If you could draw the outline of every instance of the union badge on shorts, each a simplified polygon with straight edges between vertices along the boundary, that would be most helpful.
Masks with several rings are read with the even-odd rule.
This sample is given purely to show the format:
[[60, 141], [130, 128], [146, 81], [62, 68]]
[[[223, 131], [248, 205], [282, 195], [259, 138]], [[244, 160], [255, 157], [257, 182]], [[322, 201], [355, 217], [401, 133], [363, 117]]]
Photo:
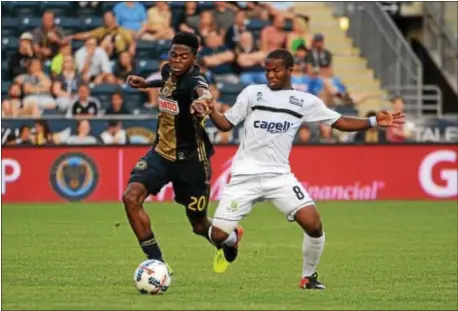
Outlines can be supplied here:
[[147, 162], [145, 160], [141, 160], [138, 162], [137, 163], [135, 167], [135, 169], [139, 170], [143, 170], [146, 169], [147, 165]]

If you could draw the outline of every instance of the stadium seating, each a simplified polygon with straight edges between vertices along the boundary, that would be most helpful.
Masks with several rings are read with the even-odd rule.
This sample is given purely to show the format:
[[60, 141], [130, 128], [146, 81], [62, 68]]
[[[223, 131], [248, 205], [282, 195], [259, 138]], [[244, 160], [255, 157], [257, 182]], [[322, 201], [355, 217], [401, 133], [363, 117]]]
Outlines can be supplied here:
[[2, 26], [1, 33], [2, 37], [9, 36], [18, 36], [19, 34], [18, 29], [19, 25], [19, 21], [17, 18], [13, 17], [5, 16], [6, 17], [2, 17]]
[[137, 63], [136, 68], [138, 74], [145, 77], [149, 75], [153, 72], [155, 72], [159, 70], [159, 61], [148, 59], [140, 59], [135, 63]]
[[326, 47], [334, 53], [333, 60], [334, 75], [339, 76], [350, 92], [361, 93], [363, 92], [369, 94], [371, 98], [359, 104], [358, 108], [359, 114], [363, 115], [370, 110], [376, 110], [387, 106], [387, 102], [381, 100], [382, 95], [386, 96], [386, 92], [382, 90], [380, 81], [376, 79], [372, 70], [367, 67], [367, 60], [359, 56], [359, 50], [354, 48], [352, 40], [346, 36], [345, 31], [340, 28], [331, 8], [326, 3], [312, 2], [303, 2], [295, 4], [296, 13], [309, 15], [311, 22], [311, 26], [315, 32], [324, 34]]
[[1, 91], [2, 97], [6, 95], [8, 93], [8, 89], [11, 83], [10, 81], [6, 81], [2, 80], [1, 83]]

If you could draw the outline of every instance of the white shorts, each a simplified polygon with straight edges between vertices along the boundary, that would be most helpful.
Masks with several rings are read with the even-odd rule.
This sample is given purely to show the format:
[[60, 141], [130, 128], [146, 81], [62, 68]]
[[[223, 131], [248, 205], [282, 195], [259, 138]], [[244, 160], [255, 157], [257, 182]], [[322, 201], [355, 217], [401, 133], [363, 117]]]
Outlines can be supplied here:
[[217, 227], [228, 233], [232, 232], [240, 220], [250, 213], [255, 202], [266, 200], [271, 201], [280, 211], [284, 213], [289, 221], [293, 221], [295, 213], [302, 207], [315, 204], [308, 193], [297, 179], [291, 172], [286, 174], [237, 175], [231, 178], [230, 182], [223, 190], [219, 204], [212, 221], [212, 225]]

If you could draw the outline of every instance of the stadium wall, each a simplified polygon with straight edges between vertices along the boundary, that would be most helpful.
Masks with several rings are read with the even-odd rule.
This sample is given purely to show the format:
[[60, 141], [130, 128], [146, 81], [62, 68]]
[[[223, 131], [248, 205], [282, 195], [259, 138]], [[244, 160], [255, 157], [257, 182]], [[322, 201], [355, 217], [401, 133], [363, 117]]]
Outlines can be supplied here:
[[[319, 201], [334, 200], [454, 200], [458, 198], [457, 184], [458, 174], [458, 147], [454, 145], [434, 145], [347, 146], [294, 146], [290, 159], [293, 171], [315, 200]], [[97, 202], [112, 202], [119, 201], [128, 179], [131, 169], [148, 148], [135, 146], [129, 147], [86, 147], [3, 148], [2, 157], [2, 203], [24, 202], [35, 203], [76, 201]], [[212, 159], [213, 175], [211, 189], [211, 200], [218, 200], [223, 187], [230, 179], [230, 165], [237, 146], [217, 146], [215, 155]], [[157, 196], [148, 200], [152, 201], [164, 201], [173, 200], [173, 189], [167, 184]]]

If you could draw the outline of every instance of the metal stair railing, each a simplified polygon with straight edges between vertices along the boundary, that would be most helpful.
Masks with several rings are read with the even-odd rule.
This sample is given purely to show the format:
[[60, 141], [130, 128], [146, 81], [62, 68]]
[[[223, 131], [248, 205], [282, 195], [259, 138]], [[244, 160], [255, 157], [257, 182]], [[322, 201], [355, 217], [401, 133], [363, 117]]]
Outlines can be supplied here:
[[[445, 3], [441, 2], [423, 2], [424, 13], [423, 34], [424, 34], [423, 43], [430, 52], [433, 59], [435, 59], [439, 68], [445, 72], [448, 79], [455, 92], [458, 92], [458, 38], [454, 38], [445, 21]], [[433, 54], [437, 52], [437, 56]]]
[[423, 70], [421, 62], [389, 16], [377, 2], [333, 2], [329, 3], [334, 7], [337, 16], [345, 16], [349, 18], [349, 26], [347, 33], [353, 40], [356, 46], [360, 49], [362, 56], [366, 58], [370, 67], [374, 69], [375, 75], [381, 82], [381, 87], [391, 93], [390, 95], [400, 95], [406, 98], [406, 105], [418, 116], [422, 115], [424, 110], [430, 111], [432, 105], [438, 116], [441, 112], [441, 102], [428, 103], [425, 108], [423, 94]]

